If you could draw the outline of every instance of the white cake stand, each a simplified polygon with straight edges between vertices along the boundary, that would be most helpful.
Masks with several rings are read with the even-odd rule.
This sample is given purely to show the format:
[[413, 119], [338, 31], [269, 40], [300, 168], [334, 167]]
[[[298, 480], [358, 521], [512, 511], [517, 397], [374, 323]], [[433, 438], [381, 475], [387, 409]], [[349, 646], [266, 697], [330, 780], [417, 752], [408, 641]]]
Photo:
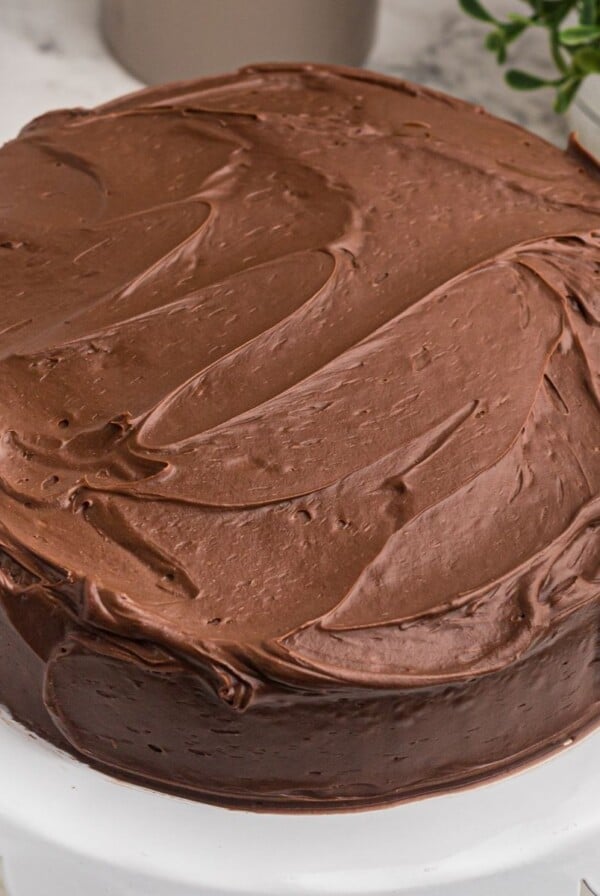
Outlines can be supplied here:
[[220, 809], [165, 795], [116, 781], [81, 764], [25, 732], [4, 714], [0, 718], [0, 841], [9, 896], [229, 896], [359, 896], [579, 896], [585, 880], [600, 895], [600, 732], [596, 732], [552, 759], [522, 773], [474, 789], [382, 810], [338, 815], [270, 815]]

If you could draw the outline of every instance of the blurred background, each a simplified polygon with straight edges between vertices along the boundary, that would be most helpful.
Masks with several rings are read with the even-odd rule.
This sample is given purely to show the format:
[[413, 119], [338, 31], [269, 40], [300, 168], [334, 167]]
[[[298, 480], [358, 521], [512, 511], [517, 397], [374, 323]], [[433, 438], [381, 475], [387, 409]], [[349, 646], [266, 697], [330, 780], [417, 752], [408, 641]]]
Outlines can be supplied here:
[[[142, 80], [130, 72], [155, 80], [204, 72], [259, 58], [268, 37], [277, 47], [283, 46], [282, 29], [302, 47], [311, 42], [318, 58], [329, 48], [334, 58], [340, 57], [340, 40], [354, 63], [362, 54], [368, 67], [429, 85], [486, 106], [490, 111], [518, 122], [552, 141], [565, 145], [568, 123], [553, 112], [550, 91], [526, 93], [510, 91], [492, 54], [484, 50], [485, 25], [465, 15], [455, 0], [380, 0], [378, 14], [370, 15], [371, 0], [143, 0], [107, 0], [103, 24], [118, 55], [128, 63], [129, 71], [110, 52], [100, 26], [100, 0], [0, 0], [0, 142], [10, 138], [31, 118], [55, 106], [91, 106], [141, 86]], [[552, 75], [545, 34], [534, 29], [511, 48], [511, 63]], [[282, 12], [255, 27], [247, 15], [261, 5], [277, 5]], [[217, 4], [231, 6], [226, 30], [207, 15]], [[500, 15], [520, 7], [514, 0], [490, 0], [489, 5]], [[302, 8], [304, 23], [298, 21], [298, 7]]]

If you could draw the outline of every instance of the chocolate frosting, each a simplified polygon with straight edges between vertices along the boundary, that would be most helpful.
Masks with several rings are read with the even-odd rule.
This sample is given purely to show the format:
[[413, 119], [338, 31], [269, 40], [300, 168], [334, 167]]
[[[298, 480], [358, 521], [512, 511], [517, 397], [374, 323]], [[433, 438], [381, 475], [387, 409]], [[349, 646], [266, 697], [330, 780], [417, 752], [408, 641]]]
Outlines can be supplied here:
[[[93, 697], [110, 678], [117, 704], [131, 684], [130, 667], [202, 692], [213, 708], [253, 727], [254, 744], [269, 753], [255, 719], [278, 701], [299, 711], [326, 699], [346, 737], [352, 727], [340, 706], [378, 699], [380, 707], [434, 688], [461, 688], [523, 666], [578, 613], [595, 613], [600, 591], [600, 178], [595, 164], [573, 145], [568, 155], [478, 108], [416, 86], [359, 71], [311, 66], [256, 66], [230, 76], [143, 91], [94, 110], [58, 111], [39, 118], [0, 151], [0, 541], [5, 555], [2, 578], [8, 621], [41, 662], [38, 709], [4, 698], [24, 720], [93, 760], [183, 790], [209, 791], [189, 783], [192, 771], [149, 770], [122, 742], [112, 759], [104, 753], [80, 695], [82, 656], [99, 666], [84, 688], [99, 717]], [[340, 795], [330, 782], [300, 797], [278, 783], [261, 793], [229, 753], [216, 798], [253, 802], [375, 804], [416, 790], [401, 778]], [[506, 732], [496, 764], [544, 744], [564, 723], [541, 733], [541, 722], [517, 750]], [[573, 728], [600, 711], [595, 691], [565, 724]], [[467, 779], [488, 761], [483, 748], [452, 780]], [[420, 790], [437, 787], [433, 758], [420, 774]], [[586, 668], [597, 660], [595, 647], [579, 655]], [[477, 708], [480, 720], [492, 711], [490, 695]]]

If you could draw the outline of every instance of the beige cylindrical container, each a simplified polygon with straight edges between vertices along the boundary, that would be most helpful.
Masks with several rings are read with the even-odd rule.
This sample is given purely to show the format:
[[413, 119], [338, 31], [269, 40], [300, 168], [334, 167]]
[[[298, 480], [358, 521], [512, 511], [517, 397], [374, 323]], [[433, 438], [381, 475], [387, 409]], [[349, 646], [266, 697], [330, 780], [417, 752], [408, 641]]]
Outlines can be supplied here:
[[368, 55], [374, 39], [378, 0], [102, 0], [101, 23], [106, 40], [119, 61], [143, 81], [150, 83], [208, 75], [233, 69], [252, 62], [284, 62], [289, 61], [324, 62], [360, 66]]

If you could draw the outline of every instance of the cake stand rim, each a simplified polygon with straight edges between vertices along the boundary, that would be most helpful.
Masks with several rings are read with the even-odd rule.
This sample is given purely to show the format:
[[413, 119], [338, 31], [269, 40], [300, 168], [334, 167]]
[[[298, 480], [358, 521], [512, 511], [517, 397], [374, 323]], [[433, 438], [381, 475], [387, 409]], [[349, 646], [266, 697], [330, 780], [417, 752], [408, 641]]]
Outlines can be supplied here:
[[487, 876], [574, 848], [600, 837], [600, 729], [592, 730], [571, 746], [533, 766], [482, 785], [382, 809], [334, 814], [257, 813], [215, 807], [117, 780], [82, 763], [28, 732], [0, 707], [0, 769], [10, 769], [10, 775], [0, 773], [0, 835], [26, 838], [77, 856], [156, 879], [211, 889], [216, 893], [333, 894], [402, 892], [427, 880], [432, 885]]

